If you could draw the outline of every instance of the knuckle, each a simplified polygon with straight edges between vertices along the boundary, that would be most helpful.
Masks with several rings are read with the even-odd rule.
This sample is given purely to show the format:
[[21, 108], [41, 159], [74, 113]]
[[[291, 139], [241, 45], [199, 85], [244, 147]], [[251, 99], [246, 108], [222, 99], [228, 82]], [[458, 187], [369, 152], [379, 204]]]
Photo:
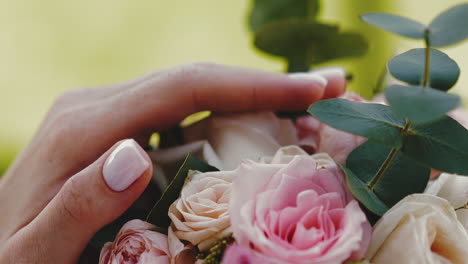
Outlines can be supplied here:
[[181, 65], [173, 69], [174, 75], [175, 75], [175, 79], [185, 81], [190, 81], [199, 78], [201, 74], [215, 67], [215, 64], [208, 62], [191, 62], [193, 63], [189, 63]]
[[60, 139], [64, 139], [72, 136], [72, 132], [74, 131], [74, 125], [73, 118], [76, 118], [72, 112], [70, 111], [60, 111], [62, 112], [56, 114], [52, 117], [49, 125], [50, 127], [49, 132], [50, 130], [50, 132], [49, 136], [53, 139], [57, 141], [60, 141]]
[[76, 221], [85, 221], [90, 217], [89, 209], [87, 205], [87, 199], [85, 193], [81, 192], [76, 179], [72, 177], [67, 181], [63, 187], [62, 192], [60, 196], [60, 200], [61, 206], [59, 207], [63, 210], [62, 214], [63, 216]]

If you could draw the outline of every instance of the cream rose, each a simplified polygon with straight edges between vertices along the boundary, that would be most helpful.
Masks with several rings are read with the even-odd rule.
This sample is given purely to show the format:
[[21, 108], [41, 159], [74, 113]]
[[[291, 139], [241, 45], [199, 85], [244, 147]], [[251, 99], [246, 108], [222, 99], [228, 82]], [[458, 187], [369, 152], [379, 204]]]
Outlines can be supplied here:
[[[439, 176], [439, 178], [429, 185], [425, 192], [425, 193], [438, 196], [445, 199], [455, 208], [460, 208], [464, 206], [468, 203], [468, 177], [444, 173]], [[456, 211], [458, 219], [467, 231], [468, 229], [468, 209], [460, 209]]]
[[190, 180], [181, 191], [180, 198], [175, 201], [170, 207], [169, 212], [169, 216], [172, 221], [169, 231], [169, 248], [171, 255], [176, 257], [185, 249], [187, 244], [198, 247], [202, 251], [209, 249], [216, 240], [230, 233], [230, 219], [228, 209], [228, 205], [230, 198], [232, 181], [234, 174], [229, 172], [217, 172], [199, 173], [192, 176]]
[[458, 221], [454, 209], [446, 200], [436, 196], [425, 194], [413, 194], [403, 199], [388, 211], [375, 225], [370, 246], [366, 254], [366, 258], [375, 264], [392, 264], [396, 263], [415, 264], [428, 264], [445, 263], [464, 264], [468, 259], [468, 235], [466, 231]]
[[157, 149], [148, 153], [153, 161], [154, 171], [154, 175], [153, 179], [163, 191], [182, 164], [188, 152], [190, 152], [200, 159], [221, 170], [226, 170], [235, 169], [239, 164], [242, 159], [248, 159], [257, 160], [265, 156], [272, 156], [280, 146], [297, 144], [298, 140], [296, 135], [296, 131], [292, 121], [288, 119], [279, 118], [271, 112], [260, 112], [258, 113], [237, 114], [221, 116], [214, 116], [193, 125], [185, 129], [184, 133], [188, 142], [187, 144], [167, 149]]
[[273, 112], [259, 112], [257, 113], [237, 114], [221, 116], [214, 116], [194, 125], [186, 129], [185, 133], [188, 141], [193, 142], [193, 141], [206, 140], [212, 146], [220, 161], [217, 167], [222, 170], [231, 170], [237, 168], [242, 159], [258, 160], [262, 157], [267, 156], [272, 156], [281, 146], [297, 144], [298, 140], [296, 135], [296, 131], [292, 121], [288, 119], [278, 118]]

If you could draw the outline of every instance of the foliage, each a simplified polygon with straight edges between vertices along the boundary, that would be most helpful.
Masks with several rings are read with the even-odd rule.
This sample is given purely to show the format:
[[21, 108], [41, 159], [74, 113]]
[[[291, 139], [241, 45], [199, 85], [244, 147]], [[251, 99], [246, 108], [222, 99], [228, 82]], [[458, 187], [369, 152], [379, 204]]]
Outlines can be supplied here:
[[353, 32], [341, 32], [339, 25], [325, 23], [319, 20], [319, 16], [321, 5], [319, 0], [255, 0], [250, 15], [249, 24], [251, 29], [254, 34], [254, 43], [256, 48], [273, 55], [283, 57], [287, 60], [287, 72], [301, 72], [308, 71], [310, 67], [323, 62], [339, 58], [358, 56], [363, 55], [367, 49], [367, 42], [360, 34]]
[[441, 51], [434, 48], [458, 43], [468, 38], [468, 4], [462, 4], [449, 9], [438, 16], [427, 26], [413, 20], [399, 16], [381, 13], [371, 13], [362, 16], [363, 21], [390, 32], [406, 37], [423, 40], [425, 44], [424, 49], [415, 49], [399, 55], [390, 60], [387, 66], [392, 76], [410, 85], [394, 85], [387, 88], [385, 94], [390, 106], [353, 102], [340, 99], [331, 99], [313, 104], [309, 109], [309, 113], [326, 124], [342, 130], [366, 137], [369, 141], [354, 150], [349, 156], [344, 169], [349, 188], [366, 209], [375, 214], [381, 216], [393, 205], [407, 195], [424, 191], [428, 182], [431, 168], [446, 172], [468, 175], [468, 130], [445, 114], [457, 107], [460, 101], [458, 96], [446, 93], [457, 81], [461, 71], [454, 61]]
[[160, 199], [155, 205], [147, 217], [146, 221], [162, 228], [166, 228], [170, 225], [171, 221], [167, 213], [171, 204], [178, 198], [184, 184], [185, 183], [190, 171], [197, 171], [201, 172], [214, 171], [218, 170], [204, 162], [197, 159], [190, 153], [189, 153], [184, 162], [171, 182], [164, 192]]

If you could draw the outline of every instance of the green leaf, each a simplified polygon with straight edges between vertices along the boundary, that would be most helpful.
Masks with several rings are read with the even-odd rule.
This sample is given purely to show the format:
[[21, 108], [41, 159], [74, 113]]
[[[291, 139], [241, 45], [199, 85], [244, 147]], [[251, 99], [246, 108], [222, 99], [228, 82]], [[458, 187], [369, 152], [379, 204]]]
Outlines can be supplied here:
[[446, 46], [455, 44], [464, 40], [468, 37], [468, 2], [454, 7], [449, 9], [438, 16], [431, 22], [428, 28], [430, 33], [429, 38], [429, 42], [431, 46], [438, 47]]
[[326, 39], [338, 33], [338, 26], [319, 24], [305, 20], [291, 19], [287, 20], [276, 21], [263, 26], [256, 32], [254, 45], [261, 50], [274, 55], [286, 57], [305, 56], [304, 51], [308, 49], [309, 45], [317, 44]]
[[409, 119], [415, 123], [422, 123], [432, 121], [441, 118], [449, 111], [454, 109], [459, 105], [460, 101], [458, 96], [450, 94], [427, 87], [425, 88], [421, 86], [405, 86], [395, 85], [388, 87], [385, 91], [385, 96], [391, 105], [394, 112], [400, 117]]
[[403, 119], [396, 116], [388, 106], [378, 104], [360, 103], [344, 99], [330, 99], [317, 102], [313, 104], [309, 107], [308, 112], [316, 118], [325, 123], [335, 128], [366, 137], [370, 140], [392, 147], [402, 147], [402, 142], [400, 132], [403, 128], [405, 123]]
[[255, 32], [262, 26], [271, 22], [278, 20], [294, 18], [298, 18], [305, 19], [311, 16], [315, 16], [319, 11], [319, 1], [317, 0], [312, 1], [306, 0], [254, 0], [253, 3], [253, 8], [250, 14], [250, 18], [249, 20], [252, 31]]
[[369, 13], [361, 16], [362, 20], [371, 25], [406, 37], [417, 39], [423, 39], [425, 36], [425, 26], [419, 22], [403, 17], [395, 15], [384, 13]]
[[364, 55], [368, 49], [368, 42], [360, 33], [346, 32], [335, 34], [330, 35], [329, 38], [324, 39], [318, 43], [312, 42], [308, 47], [307, 53], [308, 62], [312, 64], [317, 64], [340, 58], [355, 57]]
[[184, 184], [189, 171], [190, 170], [194, 170], [202, 172], [215, 171], [219, 170], [211, 166], [204, 162], [196, 159], [190, 152], [187, 157], [174, 178], [166, 189], [162, 196], [159, 200], [155, 205], [147, 217], [146, 221], [162, 228], [166, 228], [170, 225], [171, 221], [168, 215], [168, 211], [170, 206], [179, 196]]
[[278, 56], [285, 57], [291, 65], [289, 67], [289, 72], [308, 70], [310, 64], [316, 64], [338, 58], [354, 56], [358, 56], [364, 54], [368, 47], [367, 42], [360, 34], [349, 32], [340, 33], [338, 27], [333, 25], [319, 24], [305, 20], [293, 19], [277, 21], [264, 25], [256, 32], [254, 44], [259, 49], [270, 54]]
[[361, 180], [349, 169], [343, 166], [343, 170], [345, 174], [347, 184], [350, 190], [354, 197], [370, 211], [375, 214], [381, 216], [387, 211], [389, 210], [389, 207], [382, 202], [368, 187], [366, 183]]
[[425, 165], [437, 170], [445, 172], [463, 175], [468, 175], [468, 130], [447, 115], [441, 119], [430, 123], [417, 125], [411, 128], [408, 134], [404, 138], [402, 152], [411, 158]]
[[[397, 152], [389, 167], [375, 186], [373, 192], [384, 204], [390, 208], [406, 196], [410, 194], [423, 192], [425, 189], [429, 180], [430, 172], [429, 168], [421, 165], [399, 152]], [[346, 165], [358, 178], [368, 186], [377, 173], [392, 149], [379, 144], [368, 141], [356, 148], [348, 157]]]
[[[425, 65], [425, 49], [414, 49], [397, 56], [391, 59], [388, 64], [389, 71], [395, 78], [413, 85], [418, 85], [422, 84]], [[447, 91], [456, 84], [460, 74], [460, 70], [456, 62], [444, 53], [435, 49], [431, 49], [430, 78], [430, 87], [440, 90]]]

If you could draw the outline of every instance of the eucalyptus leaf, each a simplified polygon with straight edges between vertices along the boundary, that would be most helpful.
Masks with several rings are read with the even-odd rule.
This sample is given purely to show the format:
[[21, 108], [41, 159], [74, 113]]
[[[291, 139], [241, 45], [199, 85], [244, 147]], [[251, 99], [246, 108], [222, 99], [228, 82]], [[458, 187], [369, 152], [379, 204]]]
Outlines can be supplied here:
[[406, 37], [417, 39], [423, 39], [425, 36], [425, 25], [413, 20], [403, 17], [395, 15], [384, 13], [369, 13], [361, 16], [362, 20], [371, 25]]
[[438, 47], [446, 46], [455, 44], [464, 40], [468, 38], [468, 3], [464, 3], [451, 8], [437, 16], [430, 24], [428, 28], [430, 33], [429, 38], [429, 42], [431, 46]]
[[349, 169], [343, 166], [343, 170], [345, 174], [347, 184], [350, 190], [354, 197], [370, 211], [378, 216], [382, 216], [385, 212], [389, 210], [389, 207], [382, 202], [368, 187], [367, 184], [360, 179]]
[[256, 32], [254, 45], [261, 50], [274, 55], [286, 57], [306, 56], [304, 52], [308, 49], [310, 45], [319, 45], [320, 42], [330, 38], [338, 33], [338, 27], [333, 25], [319, 24], [305, 20], [293, 19], [288, 20], [282, 20], [273, 22], [263, 26]]
[[388, 87], [385, 91], [385, 96], [391, 105], [394, 112], [399, 116], [403, 118], [407, 118], [415, 123], [420, 123], [429, 122], [441, 118], [449, 111], [454, 109], [459, 105], [460, 101], [458, 96], [450, 94], [427, 87], [417, 86], [405, 86], [395, 85]]
[[171, 221], [168, 215], [168, 211], [170, 206], [179, 196], [184, 184], [189, 171], [192, 170], [203, 172], [214, 171], [219, 171], [216, 168], [211, 166], [204, 162], [196, 159], [190, 152], [187, 157], [177, 173], [159, 200], [155, 205], [147, 217], [146, 221], [162, 228], [166, 228], [170, 225]]
[[368, 47], [367, 41], [360, 34], [349, 32], [339, 32], [339, 28], [335, 25], [321, 24], [305, 20], [291, 19], [273, 22], [263, 26], [256, 32], [254, 44], [259, 49], [273, 55], [285, 57], [291, 65], [289, 72], [293, 72], [299, 70], [307, 70], [310, 64], [316, 64], [338, 58], [364, 55]]
[[[425, 63], [426, 58], [425, 49], [414, 49], [394, 57], [389, 61], [388, 66], [390, 72], [395, 78], [413, 85], [421, 85], [424, 73]], [[460, 70], [456, 62], [443, 52], [435, 49], [431, 49], [430, 70], [430, 77], [429, 86], [436, 89], [446, 91], [455, 85], [460, 75]]]
[[253, 7], [250, 16], [249, 20], [250, 26], [253, 32], [255, 32], [262, 26], [271, 22], [284, 19], [297, 18], [305, 19], [311, 16], [316, 16], [319, 11], [319, 0], [308, 1], [310, 0], [254, 0], [253, 3]]
[[311, 105], [308, 110], [309, 113], [319, 120], [335, 128], [366, 137], [370, 140], [392, 147], [402, 147], [402, 142], [400, 132], [405, 125], [405, 121], [394, 114], [390, 107], [379, 104], [361, 103], [343, 99], [330, 99], [317, 102]]
[[368, 42], [361, 34], [352, 32], [339, 32], [341, 33], [331, 35], [327, 38], [318, 43], [313, 42], [308, 46], [307, 53], [308, 62], [312, 64], [317, 64], [340, 58], [355, 57], [364, 55], [368, 49]]
[[[424, 191], [429, 180], [430, 174], [430, 169], [415, 162], [398, 151], [386, 171], [375, 186], [373, 191], [380, 200], [390, 208], [406, 196], [415, 193], [420, 193]], [[351, 152], [347, 159], [346, 166], [363, 182], [369, 185], [377, 173], [391, 151], [391, 148], [369, 141], [364, 143]]]
[[404, 146], [401, 151], [411, 158], [425, 165], [437, 170], [445, 172], [463, 175], [468, 175], [468, 130], [448, 116], [444, 117], [434, 122], [423, 124], [413, 126], [404, 138]]

